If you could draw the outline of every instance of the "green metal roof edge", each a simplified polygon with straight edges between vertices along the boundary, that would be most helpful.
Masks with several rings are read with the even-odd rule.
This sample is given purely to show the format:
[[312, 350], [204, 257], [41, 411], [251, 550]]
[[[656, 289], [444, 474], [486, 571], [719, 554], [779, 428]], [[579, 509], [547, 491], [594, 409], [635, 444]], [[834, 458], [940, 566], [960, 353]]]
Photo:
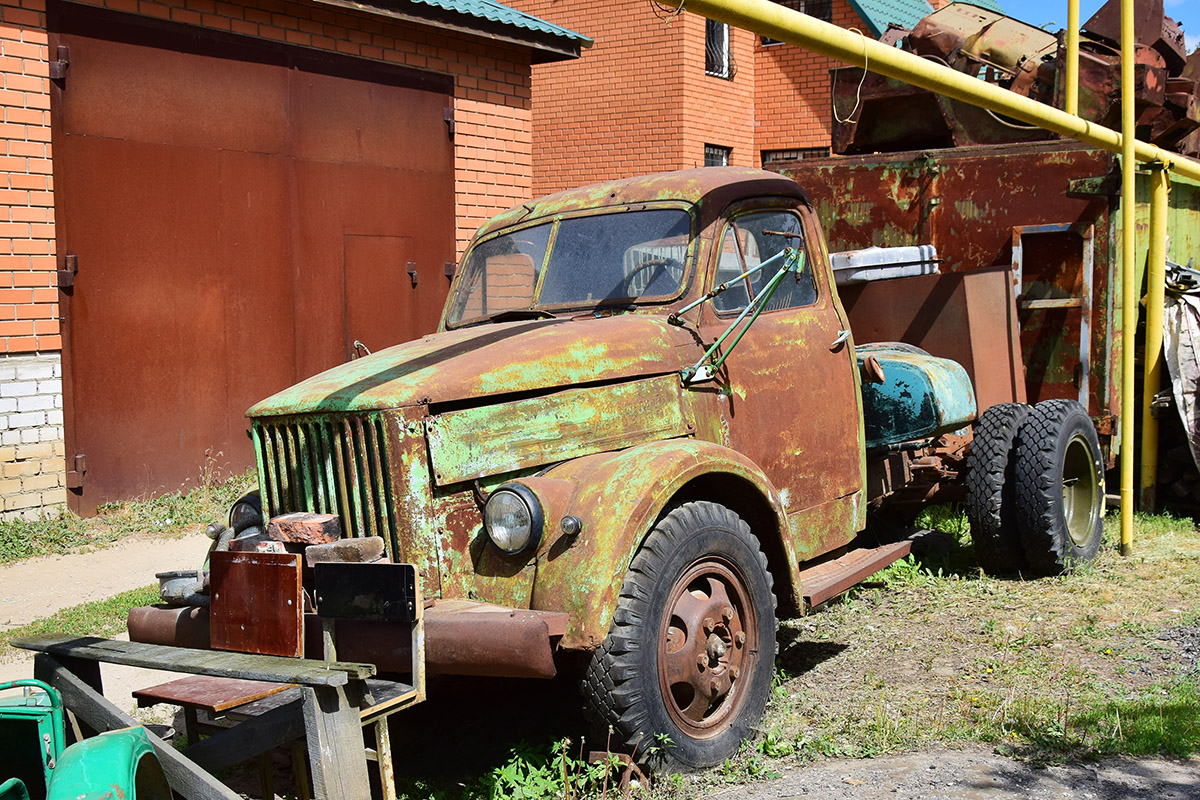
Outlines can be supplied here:
[[889, 23], [893, 22], [907, 28], [911, 28], [918, 20], [933, 12], [932, 6], [925, 0], [893, 0], [894, 4], [908, 8], [896, 9], [908, 12], [904, 18], [889, 18], [884, 9], [880, 7], [878, 0], [848, 0], [851, 7], [855, 12], [867, 25], [875, 37], [880, 37], [887, 29]]
[[586, 36], [493, 0], [408, 0], [410, 3], [427, 6], [498, 24], [524, 29], [535, 33], [564, 38], [585, 46], [591, 46], [593, 40]]

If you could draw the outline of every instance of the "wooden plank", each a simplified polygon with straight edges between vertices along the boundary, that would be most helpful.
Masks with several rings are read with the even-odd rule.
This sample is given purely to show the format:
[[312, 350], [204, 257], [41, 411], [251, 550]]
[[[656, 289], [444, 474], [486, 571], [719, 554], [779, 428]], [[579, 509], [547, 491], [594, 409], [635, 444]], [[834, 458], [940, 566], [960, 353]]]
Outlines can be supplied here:
[[214, 714], [285, 691], [296, 685], [239, 679], [205, 676], [192, 676], [137, 690], [132, 693], [140, 707], [160, 703], [194, 707]]
[[210, 556], [211, 578], [210, 639], [213, 649], [292, 657], [303, 656], [302, 598], [300, 556], [292, 553], [215, 552]]
[[248, 761], [278, 746], [304, 736], [305, 732], [302, 698], [293, 695], [291, 701], [258, 716], [235, 725], [198, 742], [185, 750], [183, 754], [205, 769], [217, 770]]
[[349, 680], [362, 680], [375, 674], [375, 667], [370, 664], [351, 662], [335, 662], [173, 647], [168, 646], [110, 640], [97, 637], [75, 637], [58, 634], [45, 634], [13, 640], [12, 645], [25, 649], [84, 659], [152, 669], [281, 683], [292, 683], [314, 686], [345, 686]]
[[375, 563], [342, 563], [324, 562], [314, 566], [318, 613], [322, 618], [374, 620], [406, 622], [416, 621], [420, 610], [417, 602], [415, 565], [409, 564]]
[[331, 800], [359, 800], [369, 797], [370, 793], [360, 715], [357, 707], [349, 701], [346, 690], [342, 687], [302, 687], [301, 692], [304, 706], [304, 717], [314, 796]]
[[[64, 704], [91, 726], [100, 731], [139, 726], [137, 721], [123, 712], [49, 655], [42, 653], [35, 657], [35, 676], [57, 689], [62, 695]], [[145, 728], [145, 734], [156, 752], [172, 789], [189, 800], [240, 800], [238, 796], [189, 759]]]

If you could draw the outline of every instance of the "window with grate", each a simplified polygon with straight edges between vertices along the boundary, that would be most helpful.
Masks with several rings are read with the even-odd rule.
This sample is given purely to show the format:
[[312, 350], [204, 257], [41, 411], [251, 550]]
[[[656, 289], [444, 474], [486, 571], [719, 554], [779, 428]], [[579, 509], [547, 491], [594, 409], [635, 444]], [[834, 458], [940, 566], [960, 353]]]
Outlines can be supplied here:
[[728, 166], [732, 149], [716, 145], [704, 144], [704, 166]]
[[[825, 22], [832, 23], [833, 0], [774, 0], [779, 4], [793, 10], [798, 11]], [[771, 45], [783, 43], [777, 40], [764, 36], [760, 38], [762, 45]]]
[[824, 158], [830, 155], [830, 148], [814, 147], [816, 148], [800, 148], [776, 150], [765, 150], [761, 152], [761, 162], [765, 168], [771, 164], [817, 158]]
[[734, 74], [734, 67], [730, 51], [730, 33], [728, 24], [708, 19], [706, 23], [706, 74], [726, 79], [732, 79]]

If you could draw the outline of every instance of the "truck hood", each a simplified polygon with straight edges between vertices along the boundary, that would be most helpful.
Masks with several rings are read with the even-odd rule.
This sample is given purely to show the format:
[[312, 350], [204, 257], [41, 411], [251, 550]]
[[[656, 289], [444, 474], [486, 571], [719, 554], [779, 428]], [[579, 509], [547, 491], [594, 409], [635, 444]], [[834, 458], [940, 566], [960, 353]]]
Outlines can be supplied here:
[[593, 316], [486, 324], [427, 336], [327, 370], [257, 403], [246, 412], [248, 417], [366, 411], [542, 390], [585, 383], [613, 381], [678, 371], [699, 356], [696, 341], [688, 331], [666, 324], [665, 317], [627, 314], [597, 319]]

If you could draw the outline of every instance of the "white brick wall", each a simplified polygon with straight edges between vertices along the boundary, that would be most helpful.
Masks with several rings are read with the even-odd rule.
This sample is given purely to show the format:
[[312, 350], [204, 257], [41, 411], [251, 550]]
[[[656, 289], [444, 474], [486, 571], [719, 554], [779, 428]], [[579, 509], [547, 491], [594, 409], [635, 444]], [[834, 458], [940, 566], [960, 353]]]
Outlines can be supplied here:
[[66, 500], [62, 402], [61, 362], [57, 353], [44, 355], [0, 357], [0, 518], [10, 519], [16, 517], [31, 519], [59, 514]]

